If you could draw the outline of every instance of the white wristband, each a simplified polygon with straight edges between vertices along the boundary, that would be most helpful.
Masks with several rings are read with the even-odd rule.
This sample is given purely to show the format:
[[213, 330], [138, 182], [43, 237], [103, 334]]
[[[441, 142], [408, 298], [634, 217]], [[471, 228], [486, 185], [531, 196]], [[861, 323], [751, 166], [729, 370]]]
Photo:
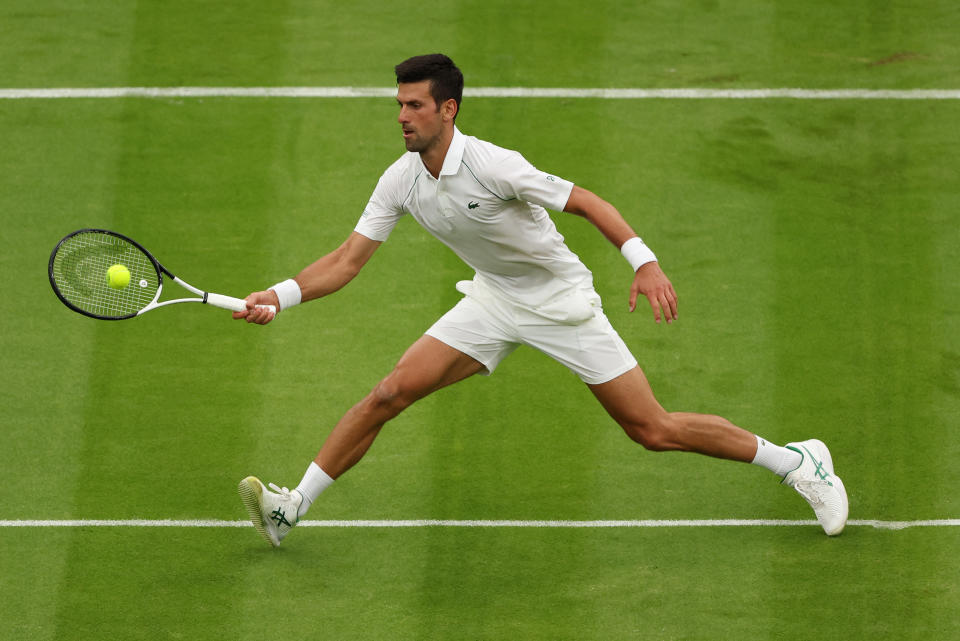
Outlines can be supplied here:
[[657, 261], [657, 259], [653, 252], [647, 247], [639, 237], [633, 237], [626, 241], [620, 248], [622, 254], [631, 266], [635, 272], [644, 264]]
[[278, 312], [301, 303], [301, 291], [299, 286], [294, 279], [289, 279], [276, 284], [271, 287], [278, 296], [279, 304]]

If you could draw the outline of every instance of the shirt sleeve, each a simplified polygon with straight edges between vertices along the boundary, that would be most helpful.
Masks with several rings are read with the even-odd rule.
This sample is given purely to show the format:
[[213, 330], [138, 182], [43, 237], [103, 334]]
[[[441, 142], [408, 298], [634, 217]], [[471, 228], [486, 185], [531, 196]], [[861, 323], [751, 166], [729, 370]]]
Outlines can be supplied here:
[[356, 226], [354, 231], [375, 241], [385, 241], [397, 223], [404, 213], [402, 206], [402, 198], [398, 198], [398, 191], [400, 180], [396, 166], [391, 166], [381, 177]]
[[510, 152], [491, 167], [490, 180], [492, 189], [506, 199], [517, 199], [534, 203], [556, 211], [562, 211], [568, 200], [574, 185], [572, 182], [539, 170], [517, 152]]

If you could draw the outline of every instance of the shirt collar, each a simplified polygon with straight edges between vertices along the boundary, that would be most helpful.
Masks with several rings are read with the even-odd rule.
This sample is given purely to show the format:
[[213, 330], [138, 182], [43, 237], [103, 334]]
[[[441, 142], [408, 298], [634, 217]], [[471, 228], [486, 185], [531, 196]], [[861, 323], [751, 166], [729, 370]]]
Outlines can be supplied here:
[[465, 147], [466, 138], [455, 125], [454, 130], [453, 137], [447, 151], [442, 168], [439, 175], [454, 175], [458, 173]]

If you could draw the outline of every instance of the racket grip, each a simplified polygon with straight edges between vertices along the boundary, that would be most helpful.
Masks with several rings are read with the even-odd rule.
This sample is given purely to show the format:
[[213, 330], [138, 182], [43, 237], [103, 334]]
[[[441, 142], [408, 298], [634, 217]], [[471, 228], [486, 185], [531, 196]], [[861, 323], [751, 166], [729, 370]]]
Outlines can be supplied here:
[[[214, 293], [207, 293], [205, 299], [206, 303], [217, 307], [237, 312], [243, 311], [247, 309], [246, 301], [241, 299]], [[272, 305], [259, 305], [256, 307], [265, 307], [276, 314], [276, 307]]]

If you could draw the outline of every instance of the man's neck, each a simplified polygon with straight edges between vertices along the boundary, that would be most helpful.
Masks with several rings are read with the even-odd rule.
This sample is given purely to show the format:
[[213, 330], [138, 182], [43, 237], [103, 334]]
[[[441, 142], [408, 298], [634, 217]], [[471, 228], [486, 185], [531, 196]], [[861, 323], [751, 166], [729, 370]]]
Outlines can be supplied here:
[[451, 126], [437, 141], [437, 143], [430, 148], [420, 153], [421, 159], [424, 165], [434, 178], [439, 178], [446, 155], [452, 142], [454, 130]]

